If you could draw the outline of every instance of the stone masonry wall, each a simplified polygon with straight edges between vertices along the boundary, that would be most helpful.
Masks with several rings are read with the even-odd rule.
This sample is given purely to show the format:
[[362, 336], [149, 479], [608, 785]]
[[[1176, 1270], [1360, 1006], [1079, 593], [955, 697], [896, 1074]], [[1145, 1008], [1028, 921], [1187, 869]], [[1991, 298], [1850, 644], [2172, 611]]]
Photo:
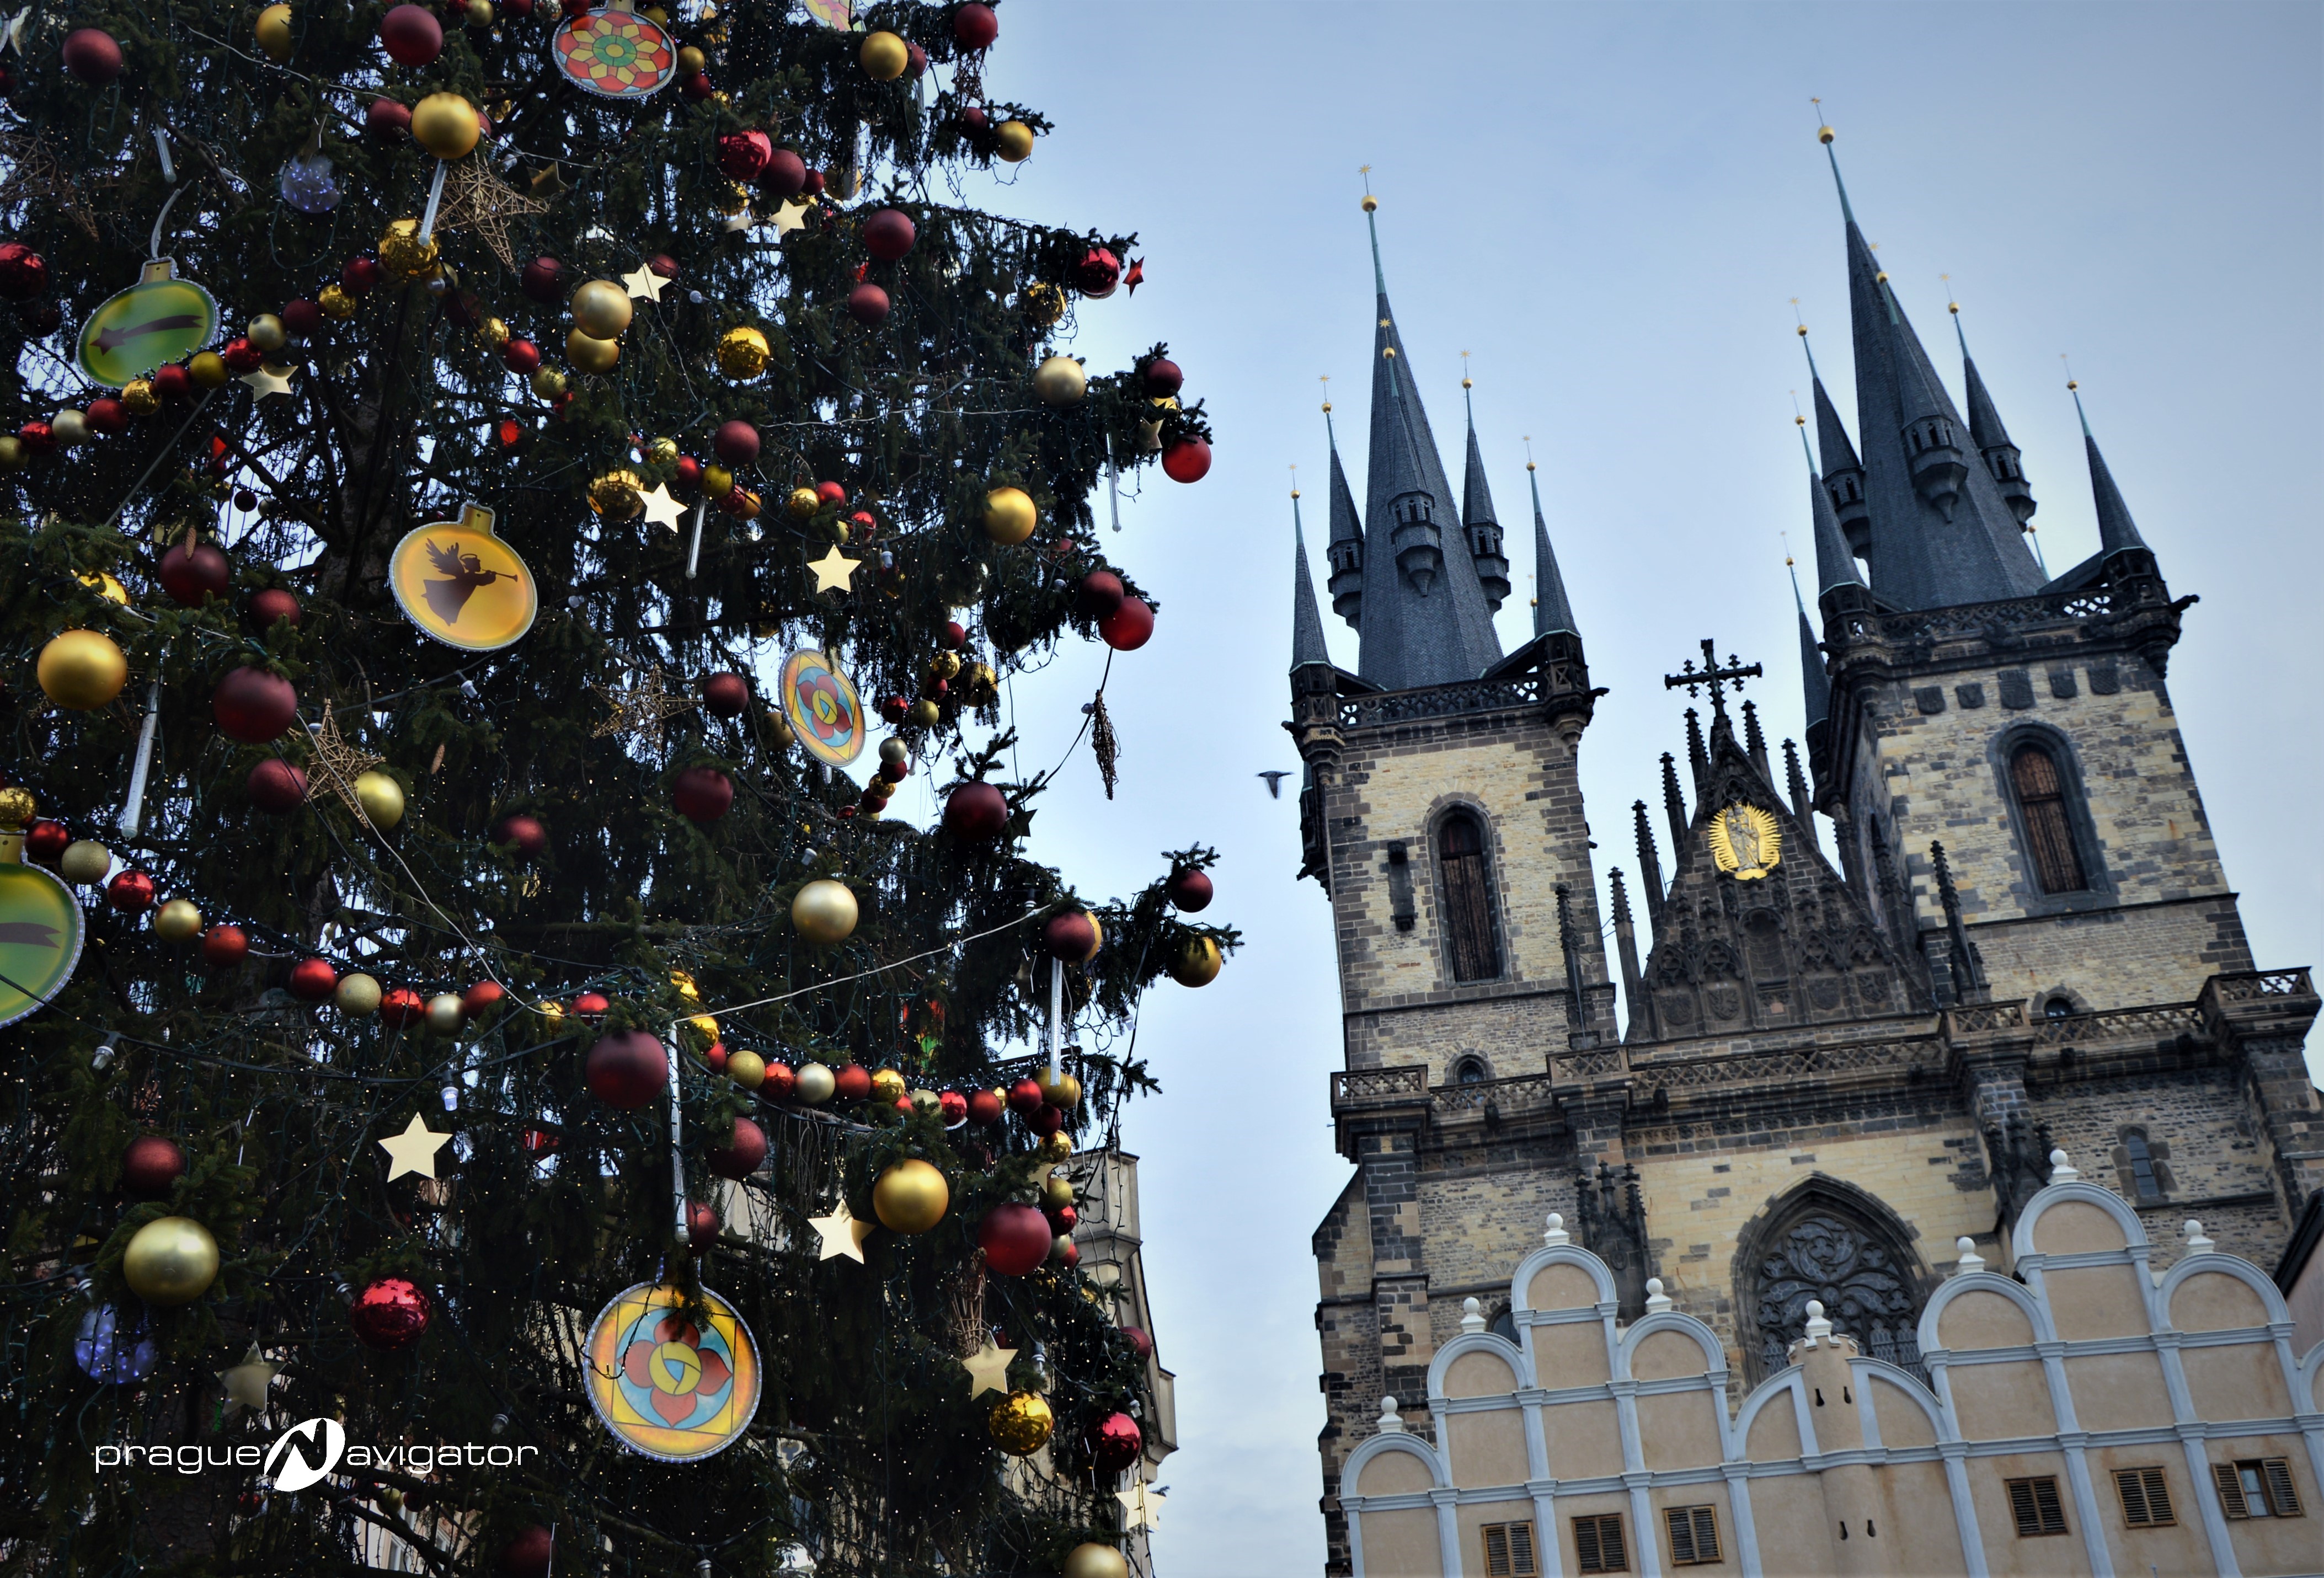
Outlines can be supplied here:
[[[2054, 1143], [2065, 1149], [2085, 1177], [2116, 1192], [2139, 1211], [2155, 1247], [2157, 1267], [2181, 1251], [2180, 1225], [2190, 1216], [2199, 1219], [2221, 1249], [2271, 1267], [2286, 1233], [2246, 1104], [2227, 1067], [2213, 1066], [2172, 1075], [2045, 1084], [2033, 1093], [2032, 1116], [2049, 1124]], [[2121, 1140], [2124, 1127], [2143, 1127], [2165, 1187], [2161, 1200], [2140, 1200]]]
[[[1991, 1000], [2023, 1001], [2036, 1017], [2048, 997], [2063, 992], [2080, 1009], [2095, 1010], [2192, 1001], [2211, 974], [2254, 969], [2251, 951], [2231, 895], [2016, 919], [1971, 927], [1970, 936], [1985, 965]], [[1925, 856], [1913, 864], [1916, 886], [1927, 883]]]

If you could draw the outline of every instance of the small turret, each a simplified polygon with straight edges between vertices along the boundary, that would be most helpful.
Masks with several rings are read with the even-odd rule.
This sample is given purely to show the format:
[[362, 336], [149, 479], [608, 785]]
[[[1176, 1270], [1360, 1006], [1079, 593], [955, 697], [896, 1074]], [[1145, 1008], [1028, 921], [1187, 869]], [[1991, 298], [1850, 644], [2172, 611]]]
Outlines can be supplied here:
[[1421, 596], [1425, 597], [1443, 568], [1442, 524], [1434, 518], [1434, 499], [1420, 471], [1406, 433], [1404, 442], [1392, 445], [1388, 459], [1390, 484], [1388, 504], [1392, 523], [1390, 540], [1397, 570]]
[[2037, 505], [2023, 470], [2021, 452], [2010, 438], [1969, 350], [1960, 322], [1958, 302], [1948, 301], [1963, 359], [1969, 423], [1972, 439], [2000, 491], [2004, 503], [2022, 527], [2036, 512]]
[[1295, 676], [1303, 669], [1317, 666], [1329, 669], [1330, 660], [1314, 590], [1299, 509], [1300, 492], [1295, 487], [1291, 492], [1295, 520], [1294, 639], [1291, 668]]
[[1950, 523], [1969, 473], [1963, 441], [1948, 402], [1936, 387], [1914, 344], [1884, 270], [1876, 277], [1891, 335], [1891, 365], [1895, 374], [1897, 413], [1908, 470], [1915, 491]]
[[1870, 516], [1864, 494], [1865, 472], [1851, 440], [1823, 385], [1806, 337], [1807, 330], [1803, 324], [1798, 329], [1809, 362], [1818, 430], [1817, 443], [1823, 459], [1822, 482], [1850, 550], [1858, 557], [1869, 558], [1871, 536]]
[[2155, 558], [2140, 534], [2090, 430], [2080, 397], [2077, 382], [2069, 380], [2069, 390], [2072, 392], [2084, 436], [2100, 540], [2100, 555], [2110, 579], [2156, 573]]
[[1323, 404], [1331, 450], [1330, 535], [1326, 551], [1330, 572], [1328, 586], [1334, 612], [1352, 628], [1360, 629], [1363, 576], [1363, 531], [1342, 466], [1331, 422], [1332, 405], [1327, 400]]
[[1579, 636], [1578, 627], [1546, 529], [1539, 498], [1536, 465], [1529, 457], [1526, 467], [1534, 512], [1536, 571], [1533, 628], [1536, 635], [1563, 632]]
[[1497, 520], [1481, 457], [1470, 398], [1473, 382], [1464, 375], [1462, 382], [1468, 424], [1463, 496], [1462, 526], [1478, 577], [1490, 607], [1497, 611], [1509, 594], [1508, 561], [1502, 547], [1502, 531]]

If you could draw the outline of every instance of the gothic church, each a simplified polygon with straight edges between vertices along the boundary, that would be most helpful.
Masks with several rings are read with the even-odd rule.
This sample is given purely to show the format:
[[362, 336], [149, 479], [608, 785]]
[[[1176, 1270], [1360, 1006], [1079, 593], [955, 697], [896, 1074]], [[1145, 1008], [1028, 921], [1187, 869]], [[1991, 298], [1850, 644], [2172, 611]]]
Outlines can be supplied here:
[[1963, 342], [1964, 420], [1867, 245], [1841, 189], [1858, 408], [1853, 436], [1815, 376], [1808, 501], [1818, 596], [1798, 614], [1809, 728], [1776, 767], [1740, 681], [1759, 669], [1710, 647], [1668, 679], [1692, 697], [1683, 748], [1661, 758], [1661, 805], [1634, 804], [1636, 865], [1608, 872], [1603, 916], [1576, 758], [1600, 697], [1534, 488], [1532, 639], [1503, 653], [1491, 615], [1510, 594], [1509, 562], [1471, 421], [1460, 493], [1444, 472], [1372, 245], [1378, 288], [1365, 508], [1360, 513], [1333, 443], [1329, 484], [1328, 597], [1361, 640], [1356, 672], [1330, 660], [1303, 536], [1296, 550], [1290, 730], [1303, 759], [1303, 869], [1329, 896], [1342, 980], [1345, 1066], [1330, 1091], [1338, 1148], [1357, 1170], [1314, 1236], [1327, 1425], [1320, 1439], [1331, 1573], [1355, 1572], [1341, 1473], [1388, 1397], [1425, 1398], [1438, 1352], [1480, 1328], [1517, 1338], [1509, 1281], [1554, 1212], [1610, 1279], [1609, 1328], [1671, 1306], [1717, 1333], [1730, 1398], [1780, 1373], [1820, 1313], [1873, 1359], [1924, 1380], [1920, 1321], [1950, 1273], [2014, 1267], [2013, 1224], [2052, 1179], [2055, 1149], [2127, 1204], [2163, 1268], [2192, 1215], [2221, 1250], [2269, 1268], [2324, 1172], [2324, 1120], [2301, 1049], [2319, 1003], [2306, 969], [2255, 966], [2164, 684], [2182, 612], [2091, 438], [2085, 443], [2102, 548], [2061, 576], [2045, 575], [2024, 533], [2036, 507], [2018, 453]]

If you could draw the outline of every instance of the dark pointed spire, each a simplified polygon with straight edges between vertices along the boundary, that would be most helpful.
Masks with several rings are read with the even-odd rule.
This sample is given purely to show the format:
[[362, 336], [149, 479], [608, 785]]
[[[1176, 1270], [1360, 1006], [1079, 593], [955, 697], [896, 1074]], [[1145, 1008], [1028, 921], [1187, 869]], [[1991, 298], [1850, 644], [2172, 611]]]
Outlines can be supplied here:
[[2070, 380], [2069, 388], [2072, 393], [2083, 432], [2100, 536], [2100, 555], [2105, 559], [2126, 551], [2149, 553], [2094, 438], [2080, 401], [2077, 383]]
[[1496, 612], [1510, 593], [1508, 558], [1502, 549], [1502, 532], [1494, 510], [1474, 423], [1471, 393], [1472, 381], [1464, 374], [1462, 383], [1467, 428], [1462, 522], [1474, 566], [1490, 607]]
[[1948, 310], [1951, 314], [1963, 361], [1966, 399], [1971, 437], [1999, 490], [2004, 502], [2022, 527], [2036, 512], [2037, 505], [2023, 470], [2021, 450], [2013, 443], [1968, 348], [1956, 302], [1948, 301]]
[[[1803, 323], [1798, 330], [1811, 371], [1812, 401], [1815, 407], [1818, 430], [1817, 444], [1822, 458], [1821, 476], [1836, 516], [1853, 555], [1869, 557], [1871, 528], [1864, 495], [1865, 468], [1822, 383]], [[1813, 454], [1810, 456], [1811, 471], [1817, 469]]]
[[1664, 902], [1664, 885], [1660, 862], [1650, 824], [1646, 801], [1640, 799], [1634, 802], [1635, 835], [1651, 925], [1659, 926]]
[[1674, 861], [1679, 860], [1687, 844], [1687, 816], [1673, 753], [1664, 752], [1661, 759], [1665, 810], [1674, 843]]
[[1632, 1025], [1644, 1028], [1643, 992], [1634, 925], [1625, 890], [1623, 875], [1618, 867], [1609, 869], [1610, 912], [1623, 980], [1624, 999]]
[[1806, 778], [1803, 771], [1796, 743], [1788, 737], [1784, 742], [1784, 752], [1786, 767], [1787, 791], [1791, 798], [1795, 817], [1804, 826], [1808, 825], [1812, 808], [1812, 799]]
[[1816, 636], [1806, 612], [1794, 568], [1792, 579], [1798, 620], [1806, 726], [1811, 734], [1828, 719], [1830, 708], [1830, 683]]
[[1561, 632], [1579, 636], [1578, 627], [1548, 534], [1539, 498], [1536, 464], [1528, 457], [1526, 468], [1534, 512], [1536, 568], [1536, 590], [1533, 627], [1536, 636]]
[[1858, 604], [1863, 602], [1864, 584], [1849, 546], [1842, 535], [1827, 489], [1810, 473], [1812, 531], [1815, 549], [1820, 604], [1833, 591], [1852, 588]]
[[1314, 664], [1331, 664], [1313, 585], [1299, 509], [1300, 492], [1295, 487], [1291, 494], [1295, 515], [1294, 617], [1292, 667], [1294, 670]]
[[1326, 557], [1331, 569], [1329, 589], [1335, 613], [1352, 628], [1360, 629], [1363, 543], [1362, 529], [1345, 475], [1331, 420], [1332, 403], [1326, 399], [1323, 406], [1330, 445], [1330, 531]]
[[[1684, 712], [1690, 762], [1698, 798], [1705, 795], [1710, 769], [1710, 761], [1698, 711], [1690, 706]], [[1719, 715], [1719, 724], [1725, 725], [1727, 721], [1722, 708]]]

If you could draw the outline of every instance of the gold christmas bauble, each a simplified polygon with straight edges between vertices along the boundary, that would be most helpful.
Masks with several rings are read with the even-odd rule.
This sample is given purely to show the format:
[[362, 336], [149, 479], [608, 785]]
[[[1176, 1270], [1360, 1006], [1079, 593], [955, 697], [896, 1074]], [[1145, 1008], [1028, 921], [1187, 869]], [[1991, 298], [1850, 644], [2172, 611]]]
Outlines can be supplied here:
[[496, 351], [505, 346], [512, 336], [512, 332], [504, 321], [497, 317], [489, 317], [477, 328], [478, 339], [486, 346]]
[[37, 810], [37, 800], [30, 791], [20, 786], [0, 787], [0, 828], [12, 829], [23, 828], [33, 819]]
[[588, 498], [593, 509], [602, 515], [615, 521], [628, 520], [642, 512], [644, 484], [635, 472], [625, 468], [616, 468], [595, 478], [589, 486]]
[[289, 343], [289, 331], [284, 322], [277, 314], [262, 313], [253, 318], [245, 329], [245, 337], [254, 346], [267, 352], [278, 351]]
[[189, 377], [197, 386], [208, 389], [216, 389], [223, 386], [228, 376], [228, 370], [222, 357], [215, 352], [202, 351], [189, 358], [187, 364]]
[[56, 412], [50, 420], [51, 438], [60, 446], [76, 446], [87, 442], [91, 435], [85, 412], [70, 408]]
[[884, 1067], [876, 1071], [872, 1077], [872, 1091], [874, 1098], [884, 1104], [891, 1104], [904, 1095], [907, 1086], [902, 1075], [895, 1069]]
[[356, 309], [356, 301], [339, 284], [334, 283], [323, 288], [317, 298], [319, 308], [326, 316], [335, 320], [343, 321], [352, 317]]
[[425, 1007], [425, 1022], [429, 1030], [441, 1035], [450, 1035], [460, 1029], [466, 1016], [462, 998], [456, 993], [440, 993], [430, 998]]
[[535, 395], [543, 400], [554, 401], [565, 393], [567, 387], [567, 380], [561, 370], [545, 365], [535, 369], [530, 377], [530, 386]]
[[1047, 328], [1059, 321], [1066, 309], [1067, 300], [1061, 287], [1047, 281], [1038, 281], [1025, 288], [1020, 296], [1020, 307], [1038, 328]]
[[202, 1224], [188, 1217], [168, 1216], [150, 1222], [137, 1231], [127, 1245], [122, 1261], [123, 1275], [131, 1290], [148, 1304], [166, 1307], [186, 1305], [202, 1297], [215, 1282], [221, 1263], [217, 1241]]
[[685, 1022], [695, 1034], [702, 1038], [706, 1045], [717, 1043], [720, 1038], [720, 1026], [715, 1016], [705, 1013], [689, 1017]]
[[922, 699], [913, 703], [907, 715], [907, 722], [918, 728], [934, 728], [941, 722], [941, 710], [934, 700]]
[[690, 78], [701, 75], [706, 68], [707, 60], [703, 51], [693, 45], [682, 46], [678, 53], [678, 70], [681, 78]]
[[875, 80], [884, 82], [897, 80], [909, 67], [909, 52], [905, 42], [892, 32], [878, 30], [867, 32], [859, 53], [860, 62], [866, 73]]
[[767, 715], [767, 724], [770, 735], [778, 747], [788, 749], [797, 743], [797, 733], [780, 709], [770, 709]]
[[1060, 1175], [1054, 1174], [1043, 1180], [1041, 1186], [1043, 1207], [1055, 1211], [1075, 1204], [1075, 1192], [1071, 1180]]
[[178, 943], [189, 942], [199, 936], [204, 927], [204, 918], [198, 907], [186, 899], [173, 899], [161, 905], [154, 913], [152, 924], [155, 934], [164, 941]]
[[106, 600], [122, 606], [127, 606], [130, 602], [128, 592], [119, 579], [108, 572], [94, 571], [79, 575], [77, 579]]
[[126, 656], [110, 638], [94, 631], [78, 630], [61, 632], [44, 646], [37, 660], [36, 676], [42, 690], [53, 704], [70, 710], [89, 710], [107, 705], [122, 691], [127, 678]]
[[613, 339], [625, 330], [632, 320], [632, 305], [627, 291], [619, 284], [603, 279], [590, 281], [578, 288], [572, 298], [571, 309], [575, 322], [586, 334], [601, 340]]
[[161, 400], [151, 378], [140, 377], [132, 380], [123, 386], [121, 396], [124, 406], [134, 415], [142, 416], [152, 415], [161, 409]]
[[12, 472], [22, 469], [27, 458], [26, 452], [20, 438], [14, 435], [0, 436], [0, 472]]
[[914, 1158], [899, 1162], [883, 1170], [875, 1182], [872, 1195], [874, 1213], [883, 1226], [899, 1233], [915, 1234], [928, 1231], [942, 1221], [949, 1206], [949, 1187], [942, 1172], [927, 1161]]
[[1001, 122], [993, 132], [996, 153], [1004, 161], [1012, 163], [1020, 161], [1031, 154], [1036, 134], [1027, 124], [1013, 119]]
[[964, 698], [970, 706], [984, 706], [997, 700], [997, 674], [991, 666], [979, 661], [967, 664], [963, 670], [959, 688]]
[[280, 63], [288, 60], [292, 51], [294, 43], [291, 9], [289, 5], [277, 3], [267, 6], [259, 14], [254, 27], [254, 38], [271, 60]]
[[647, 449], [647, 458], [652, 464], [665, 466], [672, 465], [679, 458], [679, 449], [675, 440], [666, 437], [656, 437], [650, 440]]
[[1015, 1390], [993, 1407], [989, 1418], [989, 1429], [996, 1444], [1014, 1456], [1030, 1456], [1047, 1444], [1054, 1426], [1054, 1414], [1046, 1400], [1035, 1391]]
[[447, 91], [427, 95], [413, 108], [410, 132], [417, 143], [439, 160], [456, 160], [467, 154], [480, 140], [482, 128], [475, 106], [460, 95]]
[[1188, 939], [1168, 964], [1168, 974], [1180, 984], [1190, 987], [1200, 987], [1207, 984], [1219, 974], [1222, 962], [1222, 953], [1215, 941], [1210, 937], [1198, 936]]
[[584, 373], [600, 374], [611, 372], [620, 359], [620, 343], [615, 339], [594, 337], [576, 327], [568, 332], [566, 346], [567, 358], [576, 369]]
[[727, 466], [715, 462], [704, 467], [702, 475], [702, 484], [706, 493], [714, 499], [723, 499], [732, 493], [735, 484], [733, 473]]
[[1061, 1071], [1053, 1077], [1044, 1072], [1038, 1082], [1043, 1100], [1062, 1111], [1069, 1112], [1078, 1106], [1083, 1094], [1081, 1082], [1071, 1074]]
[[1073, 1141], [1064, 1130], [1060, 1130], [1043, 1138], [1037, 1148], [1037, 1154], [1044, 1159], [1053, 1163], [1061, 1163], [1069, 1159], [1073, 1153]]
[[739, 381], [755, 380], [765, 372], [770, 357], [770, 346], [764, 334], [757, 328], [745, 325], [727, 330], [718, 343], [715, 354], [718, 368], [726, 377]]
[[1033, 387], [1037, 397], [1047, 405], [1060, 407], [1078, 403], [1086, 394], [1087, 381], [1083, 366], [1072, 357], [1053, 355], [1043, 361], [1033, 374]]
[[383, 994], [381, 985], [375, 978], [364, 973], [355, 972], [341, 977], [334, 989], [333, 1002], [337, 1010], [353, 1017], [367, 1016], [378, 1010]]
[[931, 660], [928, 666], [928, 672], [931, 678], [941, 680], [949, 681], [959, 674], [963, 665], [958, 654], [951, 651], [942, 651]]
[[1130, 1578], [1131, 1568], [1123, 1554], [1112, 1546], [1086, 1541], [1069, 1552], [1061, 1571], [1061, 1578]]
[[853, 894], [844, 883], [833, 879], [821, 879], [807, 883], [795, 897], [790, 911], [794, 927], [809, 942], [826, 945], [838, 943], [853, 934], [859, 918], [859, 906]]
[[747, 1089], [758, 1089], [766, 1078], [766, 1065], [762, 1057], [757, 1053], [747, 1050], [735, 1050], [728, 1054], [725, 1071], [731, 1080]]
[[490, 0], [468, 0], [465, 9], [465, 19], [468, 27], [480, 29], [492, 27], [494, 20], [494, 11]]
[[819, 1105], [832, 1098], [835, 1089], [835, 1075], [828, 1066], [819, 1062], [807, 1061], [800, 1063], [796, 1071], [795, 1094], [801, 1103], [811, 1105]]
[[81, 885], [93, 885], [102, 881], [110, 869], [112, 858], [109, 849], [94, 840], [77, 840], [69, 844], [59, 858], [59, 872], [68, 881]]
[[440, 251], [433, 237], [421, 238], [417, 218], [402, 218], [392, 222], [380, 238], [376, 250], [381, 265], [392, 273], [415, 278], [427, 272], [438, 263]]
[[383, 832], [391, 830], [400, 823], [405, 812], [405, 796], [396, 780], [384, 771], [371, 770], [358, 776], [354, 786], [357, 800], [366, 818], [374, 828]]
[[1006, 545], [1023, 543], [1032, 533], [1038, 521], [1038, 512], [1030, 496], [1021, 488], [1005, 485], [988, 491], [982, 523], [985, 533], [993, 541]]
[[786, 500], [786, 510], [795, 519], [803, 520], [812, 517], [820, 507], [820, 496], [813, 487], [800, 486], [792, 490]]

